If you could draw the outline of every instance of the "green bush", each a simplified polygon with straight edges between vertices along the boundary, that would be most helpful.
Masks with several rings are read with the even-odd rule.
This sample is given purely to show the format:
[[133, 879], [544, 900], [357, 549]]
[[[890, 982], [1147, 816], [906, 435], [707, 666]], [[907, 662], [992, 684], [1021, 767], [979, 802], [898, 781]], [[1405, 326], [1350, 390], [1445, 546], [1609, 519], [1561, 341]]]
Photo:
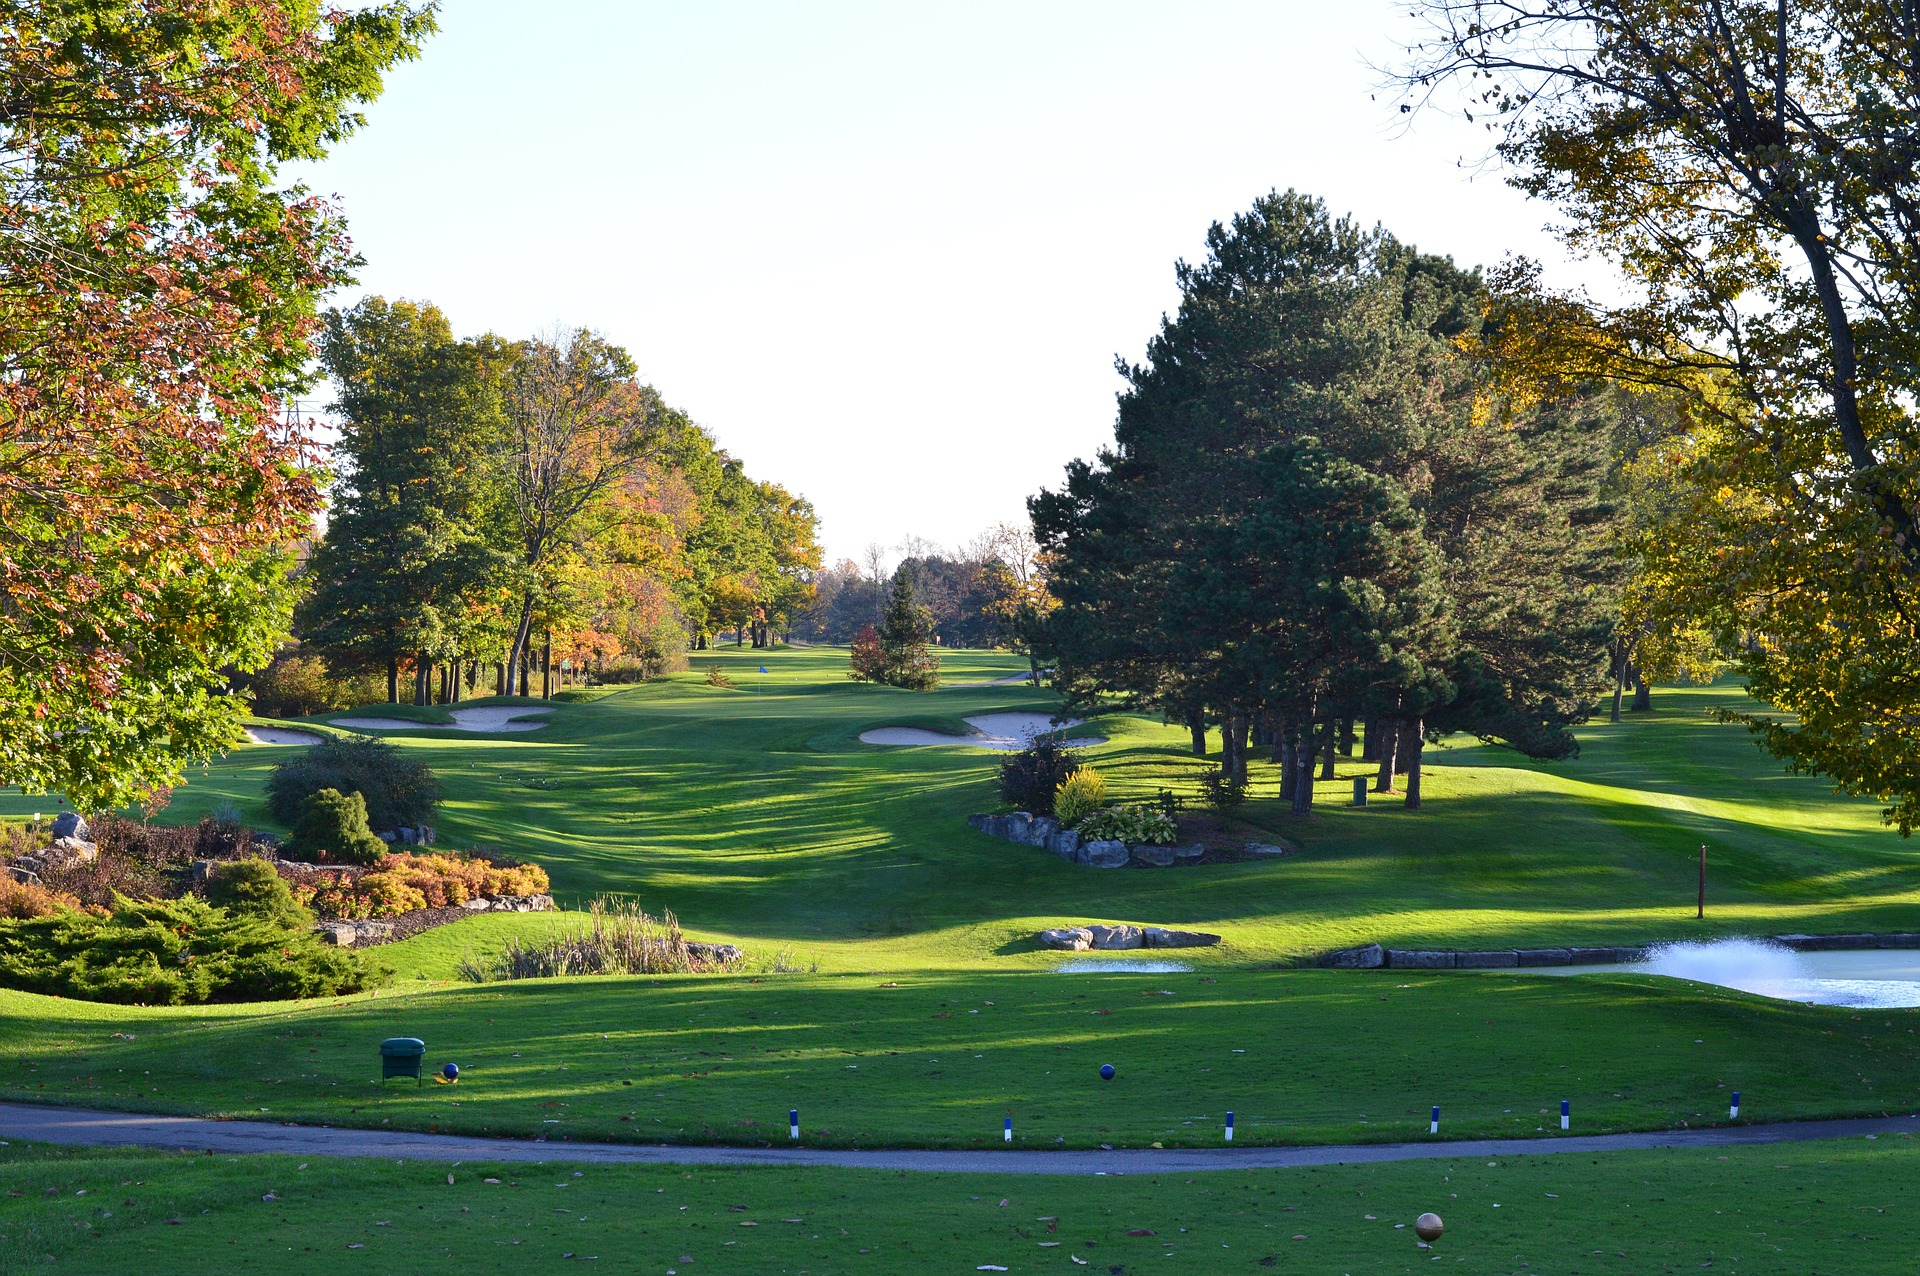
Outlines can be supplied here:
[[348, 708], [371, 699], [381, 691], [373, 679], [367, 677], [341, 678], [334, 676], [322, 658], [292, 650], [280, 653], [268, 666], [250, 679], [245, 690], [257, 715], [278, 718], [303, 717]]
[[308, 925], [314, 920], [312, 914], [296, 902], [289, 886], [270, 863], [261, 858], [247, 858], [219, 865], [207, 885], [207, 897], [210, 903], [230, 911], [264, 918], [290, 928]]
[[365, 735], [325, 739], [273, 768], [266, 783], [266, 805], [275, 818], [290, 826], [300, 818], [308, 798], [324, 788], [363, 796], [370, 828], [386, 829], [430, 823], [442, 796], [439, 785], [429, 767], [408, 759], [394, 745]]
[[1099, 809], [1081, 820], [1077, 828], [1085, 840], [1118, 840], [1133, 844], [1171, 845], [1178, 837], [1178, 828], [1173, 818], [1158, 808], [1144, 805], [1128, 805]]
[[360, 865], [375, 865], [387, 852], [387, 845], [370, 830], [366, 802], [358, 791], [345, 794], [326, 787], [311, 795], [306, 801], [286, 845], [287, 857], [294, 859]]
[[1104, 778], [1092, 766], [1081, 766], [1067, 777], [1057, 789], [1054, 802], [1054, 814], [1061, 822], [1070, 826], [1105, 805], [1106, 788]]
[[391, 974], [345, 951], [325, 945], [305, 925], [291, 926], [251, 911], [215, 907], [191, 895], [176, 900], [122, 903], [109, 917], [67, 911], [32, 920], [0, 921], [0, 986], [42, 994], [124, 1004], [190, 1004], [320, 997], [359, 991], [385, 981]]
[[1038, 736], [1027, 748], [1011, 754], [1001, 763], [999, 786], [1002, 798], [1015, 808], [1036, 815], [1050, 815], [1054, 813], [1055, 796], [1068, 777], [1082, 766], [1079, 755], [1061, 746], [1056, 736]]

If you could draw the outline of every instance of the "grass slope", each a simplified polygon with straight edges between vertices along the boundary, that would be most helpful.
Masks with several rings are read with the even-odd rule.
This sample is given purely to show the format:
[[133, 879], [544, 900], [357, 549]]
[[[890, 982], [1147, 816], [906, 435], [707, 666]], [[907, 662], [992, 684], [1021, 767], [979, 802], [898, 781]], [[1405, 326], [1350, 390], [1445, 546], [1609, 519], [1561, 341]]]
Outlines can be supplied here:
[[[1557, 1135], [1558, 1101], [1571, 1099], [1579, 1133], [1725, 1123], [1729, 1091], [1741, 1090], [1746, 1121], [1911, 1111], [1920, 1105], [1920, 1013], [1809, 1007], [1647, 976], [1565, 978], [1518, 974], [1221, 970], [1218, 974], [1041, 976], [1026, 973], [566, 980], [454, 987], [297, 1005], [132, 1010], [0, 993], [0, 1097], [242, 1118], [554, 1139], [756, 1144], [786, 1141], [786, 1111], [799, 1108], [808, 1142], [828, 1146], [997, 1146], [1008, 1114], [1020, 1146], [1218, 1146], [1224, 1111], [1235, 1111], [1239, 1142], [1322, 1143], [1425, 1139], [1429, 1105], [1442, 1105], [1446, 1137]], [[400, 1034], [424, 1039], [430, 1064], [460, 1063], [459, 1086], [378, 1085], [376, 1042]], [[1095, 1075], [1109, 1061], [1120, 1073], [1110, 1084]]]
[[[401, 1163], [0, 1147], [0, 1273], [36, 1271], [52, 1263], [91, 1271], [198, 1270], [330, 1273], [572, 1270], [581, 1261], [646, 1272], [970, 1272], [987, 1264], [1009, 1272], [1284, 1271], [1392, 1273], [1434, 1270], [1470, 1273], [1724, 1272], [1910, 1273], [1920, 1153], [1911, 1142], [1847, 1141], [1709, 1152], [1673, 1151], [1106, 1178], [886, 1174], [867, 1171]], [[1411, 1220], [1429, 1208], [1443, 1215], [1448, 1229], [1434, 1254], [1415, 1248]]]

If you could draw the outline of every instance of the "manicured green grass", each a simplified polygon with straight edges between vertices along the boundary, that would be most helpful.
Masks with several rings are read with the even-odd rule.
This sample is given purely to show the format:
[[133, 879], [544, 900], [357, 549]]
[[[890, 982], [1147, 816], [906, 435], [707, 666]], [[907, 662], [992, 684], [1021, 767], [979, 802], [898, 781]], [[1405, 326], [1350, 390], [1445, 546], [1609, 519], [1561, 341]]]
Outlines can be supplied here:
[[[98, 1272], [143, 1270], [455, 1273], [568, 1270], [589, 1259], [612, 1271], [699, 1273], [969, 1272], [987, 1264], [1013, 1272], [1346, 1272], [1583, 1273], [1718, 1272], [1911, 1273], [1920, 1159], [1913, 1142], [1852, 1140], [1715, 1151], [1664, 1151], [1120, 1177], [893, 1174], [869, 1171], [395, 1162], [0, 1147], [0, 1274], [55, 1265]], [[1424, 1210], [1441, 1213], [1448, 1229], [1434, 1252], [1416, 1248], [1411, 1223]]]
[[[447, 986], [298, 1005], [131, 1010], [0, 993], [0, 1097], [243, 1118], [593, 1141], [783, 1143], [787, 1110], [800, 1109], [808, 1141], [828, 1146], [1000, 1146], [1002, 1118], [1012, 1115], [1019, 1146], [1218, 1146], [1224, 1111], [1236, 1111], [1239, 1142], [1317, 1143], [1425, 1138], [1429, 1105], [1442, 1105], [1446, 1137], [1556, 1135], [1559, 1100], [1572, 1100], [1578, 1133], [1725, 1123], [1729, 1092], [1742, 1090], [1745, 1121], [1914, 1111], [1920, 1103], [1920, 1012], [1814, 1008], [1642, 975], [1564, 979], [1531, 974], [1224, 970], [1211, 974], [1043, 976], [1034, 973], [631, 978]], [[396, 1034], [423, 1038], [431, 1064], [460, 1063], [459, 1086], [378, 1085], [376, 1043]], [[1097, 1078], [1101, 1063], [1117, 1065], [1114, 1082]]]
[[[1836, 798], [1817, 780], [1785, 775], [1741, 730], [1708, 721], [1709, 705], [1745, 702], [1736, 686], [1659, 690], [1656, 713], [1584, 728], [1579, 760], [1542, 765], [1481, 746], [1430, 749], [1426, 810], [1410, 814], [1392, 800], [1357, 810], [1343, 804], [1362, 765], [1343, 761], [1306, 824], [1282, 813], [1273, 768], [1257, 763], [1246, 821], [1304, 848], [1299, 858], [1174, 870], [1098, 872], [970, 832], [961, 817], [994, 806], [994, 754], [955, 748], [886, 748], [859, 743], [862, 729], [894, 723], [957, 728], [962, 717], [1000, 709], [1051, 709], [1049, 694], [1023, 686], [965, 686], [922, 695], [850, 682], [840, 648], [700, 653], [691, 672], [580, 703], [557, 703], [541, 731], [496, 736], [430, 729], [386, 736], [434, 765], [449, 794], [441, 825], [444, 844], [493, 846], [546, 864], [561, 900], [578, 903], [601, 891], [633, 892], [651, 909], [671, 908], [700, 937], [733, 940], [756, 952], [793, 950], [831, 970], [1033, 968], [1050, 960], [1030, 946], [1035, 930], [1065, 921], [1119, 920], [1213, 929], [1227, 941], [1198, 960], [1228, 965], [1273, 962], [1365, 940], [1458, 947], [1625, 942], [1728, 933], [1920, 929], [1920, 860], [1911, 844], [1881, 826], [1874, 803]], [[1185, 754], [1185, 730], [1118, 713], [1095, 723], [1111, 742], [1090, 752], [1119, 794], [1146, 797], [1167, 786], [1192, 795], [1209, 762]], [[244, 747], [190, 779], [161, 819], [193, 820], [225, 799], [267, 824], [258, 796], [268, 768], [287, 747]], [[952, 680], [979, 682], [1023, 668], [1015, 656], [954, 652], [946, 655]], [[1709, 845], [1709, 920], [1692, 920], [1697, 847]], [[0, 798], [0, 814], [46, 809], [47, 799]], [[709, 663], [729, 669], [740, 690], [705, 686]]]
[[[388, 737], [434, 764], [448, 789], [442, 843], [492, 845], [545, 863], [564, 902], [616, 890], [677, 913], [694, 936], [739, 941], [762, 969], [779, 955], [828, 975], [546, 982], [478, 988], [449, 982], [461, 957], [571, 924], [562, 916], [475, 917], [375, 952], [400, 978], [383, 995], [325, 1004], [130, 1012], [8, 993], [0, 998], [0, 1088], [14, 1095], [152, 1108], [527, 1133], [557, 1122], [575, 1136], [752, 1140], [795, 1105], [821, 1140], [957, 1144], [992, 1138], [1011, 1107], [1024, 1140], [1212, 1142], [1219, 1112], [1235, 1108], [1245, 1138], [1294, 1141], [1403, 1137], [1433, 1101], [1448, 1108], [1447, 1134], [1531, 1132], [1542, 1108], [1573, 1097], [1583, 1130], [1714, 1120], [1723, 1089], [1742, 1088], [1753, 1119], [1909, 1109], [1920, 1099], [1911, 1011], [1852, 1016], [1642, 978], [1564, 981], [1526, 974], [1368, 975], [1270, 970], [1314, 951], [1365, 940], [1463, 947], [1608, 942], [1789, 930], [1920, 929], [1920, 862], [1867, 803], [1833, 798], [1817, 781], [1785, 776], [1738, 730], [1709, 722], [1708, 705], [1741, 702], [1737, 687], [1660, 691], [1655, 714], [1585, 729], [1580, 760], [1544, 766], [1484, 747], [1432, 750], [1426, 811], [1338, 805], [1346, 781], [1324, 783], [1316, 816], [1303, 824], [1281, 813], [1264, 763], [1245, 819], [1303, 848], [1282, 860], [1164, 870], [1095, 871], [970, 832], [961, 817], [992, 806], [995, 756], [961, 748], [882, 748], [857, 741], [866, 727], [1054, 705], [1046, 693], [1022, 686], [953, 686], [925, 696], [849, 682], [842, 650], [703, 653], [688, 674], [553, 708], [547, 728], [508, 736], [433, 730]], [[1195, 975], [1102, 979], [1043, 974], [1062, 959], [1033, 944], [1041, 926], [1117, 919], [1218, 930], [1225, 943], [1190, 953]], [[1093, 758], [1123, 795], [1194, 789], [1207, 763], [1184, 753], [1185, 732], [1137, 715], [1102, 716]], [[401, 1032], [476, 1070], [458, 1092], [373, 1092], [364, 1084], [372, 1042]], [[184, 786], [164, 818], [193, 819], [222, 799], [259, 811], [260, 781], [282, 747], [242, 748]], [[986, 682], [1021, 662], [989, 653], [947, 653], [956, 681]], [[1696, 847], [1710, 844], [1710, 920], [1692, 920]], [[1123, 1081], [1105, 1089], [1087, 1079], [1103, 1057], [1121, 1065]], [[711, 663], [730, 670], [738, 691], [704, 684]]]

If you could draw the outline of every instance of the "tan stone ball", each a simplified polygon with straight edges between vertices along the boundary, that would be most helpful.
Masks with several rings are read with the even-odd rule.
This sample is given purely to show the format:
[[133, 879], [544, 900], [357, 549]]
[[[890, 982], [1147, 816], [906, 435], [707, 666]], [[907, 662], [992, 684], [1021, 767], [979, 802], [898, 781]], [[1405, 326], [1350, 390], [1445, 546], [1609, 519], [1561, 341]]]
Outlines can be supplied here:
[[1415, 1223], [1415, 1231], [1420, 1239], [1430, 1243], [1437, 1240], [1443, 1234], [1444, 1226], [1442, 1219], [1436, 1213], [1426, 1212], [1419, 1216]]

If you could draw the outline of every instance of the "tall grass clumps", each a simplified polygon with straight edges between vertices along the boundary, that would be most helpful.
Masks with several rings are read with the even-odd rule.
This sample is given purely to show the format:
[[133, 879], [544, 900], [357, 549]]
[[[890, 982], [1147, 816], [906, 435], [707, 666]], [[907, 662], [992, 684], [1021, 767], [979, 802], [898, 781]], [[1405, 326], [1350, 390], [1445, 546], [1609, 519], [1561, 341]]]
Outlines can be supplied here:
[[582, 921], [569, 931], [536, 940], [511, 939], [505, 951], [489, 959], [463, 958], [457, 970], [461, 978], [478, 983], [518, 979], [592, 975], [695, 973], [725, 973], [738, 967], [745, 957], [737, 946], [687, 942], [671, 910], [654, 919], [636, 902], [602, 897], [593, 901]]

